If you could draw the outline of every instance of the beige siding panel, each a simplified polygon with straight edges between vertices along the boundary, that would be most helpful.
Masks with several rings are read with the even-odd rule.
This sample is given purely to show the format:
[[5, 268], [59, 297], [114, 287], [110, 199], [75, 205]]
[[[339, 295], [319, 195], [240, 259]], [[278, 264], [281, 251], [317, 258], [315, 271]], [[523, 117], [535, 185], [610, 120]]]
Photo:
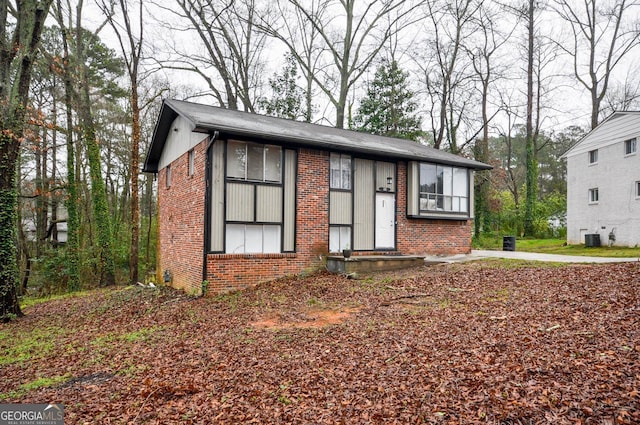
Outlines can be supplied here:
[[283, 189], [279, 186], [274, 186], [258, 185], [256, 188], [256, 201], [257, 205], [256, 212], [256, 222], [262, 222], [281, 223], [282, 219], [282, 195]]
[[469, 210], [470, 218], [473, 219], [475, 218], [475, 210], [474, 187], [474, 172], [473, 170], [469, 170], [469, 181], [468, 185], [469, 197]]
[[374, 169], [374, 162], [369, 160], [355, 159], [354, 164], [354, 213], [353, 234], [354, 244], [353, 249], [358, 250], [370, 250], [374, 249], [375, 204]]
[[226, 217], [227, 221], [245, 221], [250, 222], [254, 221], [254, 185], [250, 184], [232, 183], [227, 183]]
[[172, 131], [170, 131], [165, 142], [162, 154], [158, 163], [158, 169], [162, 169], [184, 154], [209, 137], [207, 133], [193, 132], [193, 124], [188, 120], [180, 116], [175, 119], [171, 125]]
[[352, 196], [351, 192], [330, 191], [330, 213], [329, 218], [330, 224], [337, 225], [350, 225], [352, 218]]
[[[376, 190], [380, 190], [389, 188], [389, 191], [394, 192], [396, 191], [395, 165], [394, 163], [382, 162], [376, 162], [376, 184], [375, 186]], [[388, 182], [389, 182], [388, 178], [391, 178], [391, 183], [389, 186]]]
[[211, 232], [210, 243], [210, 251], [224, 251], [224, 157], [224, 141], [216, 140], [211, 148], [212, 152], [212, 167], [211, 190], [211, 218], [210, 228]]
[[283, 243], [283, 247], [284, 251], [295, 251], [295, 236], [296, 202], [295, 198], [296, 194], [296, 180], [297, 158], [297, 152], [293, 150], [285, 150], [284, 180], [284, 212], [283, 224], [284, 228]]
[[414, 161], [409, 161], [407, 167], [407, 215], [414, 216], [419, 215], [418, 199], [419, 195], [419, 180], [418, 182], [419, 174], [419, 163]]

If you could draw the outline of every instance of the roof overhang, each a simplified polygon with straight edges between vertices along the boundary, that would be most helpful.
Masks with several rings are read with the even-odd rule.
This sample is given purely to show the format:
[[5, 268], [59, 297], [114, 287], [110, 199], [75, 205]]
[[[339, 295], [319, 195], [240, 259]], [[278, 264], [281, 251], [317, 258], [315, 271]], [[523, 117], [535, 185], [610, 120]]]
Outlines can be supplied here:
[[354, 131], [260, 115], [226, 109], [189, 102], [174, 100], [164, 100], [158, 117], [149, 149], [145, 160], [143, 172], [158, 173], [158, 164], [173, 121], [180, 115], [190, 123], [192, 131], [207, 133], [219, 132], [230, 137], [247, 138], [287, 144], [295, 146], [356, 153], [364, 155], [407, 160], [428, 161], [480, 170], [492, 169], [490, 165], [423, 145], [412, 141], [375, 135]]

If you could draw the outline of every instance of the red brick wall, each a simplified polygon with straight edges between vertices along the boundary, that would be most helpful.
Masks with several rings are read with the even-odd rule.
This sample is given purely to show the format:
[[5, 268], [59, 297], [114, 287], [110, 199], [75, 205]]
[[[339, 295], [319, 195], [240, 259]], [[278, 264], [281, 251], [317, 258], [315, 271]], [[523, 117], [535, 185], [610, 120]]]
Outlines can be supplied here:
[[[321, 265], [319, 257], [328, 252], [329, 170], [329, 153], [310, 149], [300, 149], [298, 153], [298, 169], [296, 195], [296, 253], [268, 254], [207, 254], [207, 277], [210, 293], [218, 293], [239, 289], [278, 277], [314, 270]], [[187, 153], [172, 163], [172, 184], [170, 189], [165, 188], [166, 169], [161, 170], [158, 181], [160, 226], [160, 273], [169, 268], [173, 275], [172, 285], [194, 293], [201, 289], [202, 275], [204, 224], [204, 156], [205, 142], [195, 148], [195, 176], [187, 177]], [[398, 162], [398, 189], [396, 207], [397, 223], [397, 250], [403, 254], [448, 254], [469, 253], [471, 246], [472, 221], [409, 219], [406, 215], [406, 163]]]
[[194, 172], [193, 176], [188, 176], [188, 152], [171, 163], [171, 186], [166, 188], [166, 167], [159, 171], [158, 178], [159, 250], [158, 269], [158, 278], [162, 283], [164, 270], [170, 270], [172, 277], [171, 285], [191, 293], [199, 292], [202, 284], [204, 235], [205, 225], [204, 197], [205, 185], [204, 177], [205, 167], [205, 153], [208, 138], [194, 148]]
[[406, 177], [407, 169], [407, 162], [398, 162], [398, 190], [396, 204], [397, 226], [397, 249], [401, 254], [432, 255], [442, 255], [463, 254], [471, 252], [472, 220], [462, 221], [449, 220], [415, 219], [408, 218], [406, 212], [407, 207], [406, 188], [407, 181]]
[[328, 222], [329, 200], [328, 187], [329, 153], [308, 149], [299, 149], [298, 154], [298, 170], [296, 196], [296, 253], [270, 254], [208, 254], [207, 266], [209, 287], [211, 292], [222, 292], [245, 287], [278, 277], [314, 270], [321, 264], [319, 256], [328, 252], [328, 242], [329, 226]]

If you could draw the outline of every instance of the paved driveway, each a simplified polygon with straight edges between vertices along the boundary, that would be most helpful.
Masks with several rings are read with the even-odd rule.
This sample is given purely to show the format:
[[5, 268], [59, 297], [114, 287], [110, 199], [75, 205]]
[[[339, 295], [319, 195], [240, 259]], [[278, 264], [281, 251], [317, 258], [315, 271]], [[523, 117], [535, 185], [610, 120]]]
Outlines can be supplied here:
[[636, 262], [640, 261], [640, 257], [630, 258], [598, 257], [562, 255], [554, 254], [547, 254], [526, 252], [510, 251], [473, 250], [472, 253], [468, 256], [474, 259], [483, 258], [499, 258], [516, 259], [540, 261], [551, 262], [582, 263], [607, 263], [630, 262]]
[[465, 255], [458, 255], [447, 257], [427, 257], [425, 261], [446, 262], [456, 262], [469, 261], [487, 258], [495, 258], [516, 259], [537, 261], [550, 262], [577, 263], [608, 263], [631, 262], [640, 262], [640, 257], [628, 258], [600, 257], [578, 256], [551, 254], [534, 253], [528, 252], [489, 250], [472, 250], [471, 254]]

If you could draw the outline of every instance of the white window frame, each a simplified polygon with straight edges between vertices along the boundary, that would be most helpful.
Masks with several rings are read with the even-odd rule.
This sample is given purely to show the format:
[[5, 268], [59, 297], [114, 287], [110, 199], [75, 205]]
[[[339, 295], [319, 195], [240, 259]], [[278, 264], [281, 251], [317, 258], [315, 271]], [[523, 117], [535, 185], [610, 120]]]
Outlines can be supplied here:
[[599, 203], [599, 189], [597, 188], [590, 188], [588, 194], [589, 192], [589, 204], [595, 204]]
[[346, 249], [350, 249], [351, 235], [351, 226], [337, 225], [331, 225], [329, 235], [329, 252], [335, 253], [339, 253]]
[[[282, 182], [282, 150], [281, 146], [239, 141], [235, 140], [229, 140], [227, 146], [227, 178], [234, 180], [258, 182], [271, 183], [277, 184]], [[249, 178], [249, 173], [250, 165], [248, 160], [250, 156], [249, 149], [262, 148], [262, 176], [259, 178]], [[231, 170], [229, 158], [231, 154], [231, 146], [244, 147], [244, 155], [240, 161], [243, 168], [242, 173], [237, 173], [234, 175], [230, 175]], [[272, 164], [277, 171], [277, 179], [269, 178], [268, 173], [269, 167], [265, 166], [269, 159], [276, 157], [268, 155], [270, 148], [277, 152], [278, 161], [276, 164]]]
[[624, 141], [624, 152], [625, 156], [628, 156], [636, 154], [637, 150], [637, 138], [633, 138]]
[[[469, 186], [469, 172], [467, 168], [424, 162], [419, 164], [420, 174], [423, 170], [422, 165], [435, 167], [436, 171], [436, 187], [435, 192], [422, 192], [421, 175], [419, 179], [418, 199], [419, 205], [419, 215], [427, 215], [433, 213], [443, 213], [464, 215], [468, 217], [470, 213]], [[442, 193], [440, 193], [437, 182], [437, 177], [442, 171]], [[460, 187], [461, 182], [465, 187]]]
[[256, 224], [234, 223], [227, 223], [226, 227], [225, 242], [225, 252], [228, 254], [257, 254], [280, 253], [282, 249], [282, 229], [281, 224]]
[[588, 159], [589, 165], [597, 164], [598, 162], [598, 155], [599, 157], [598, 149], [595, 149], [588, 152]]
[[351, 190], [352, 166], [351, 156], [332, 152], [330, 155], [330, 168], [329, 173], [330, 189], [337, 190]]
[[636, 181], [635, 184], [635, 195], [636, 199], [640, 199], [640, 181]]

